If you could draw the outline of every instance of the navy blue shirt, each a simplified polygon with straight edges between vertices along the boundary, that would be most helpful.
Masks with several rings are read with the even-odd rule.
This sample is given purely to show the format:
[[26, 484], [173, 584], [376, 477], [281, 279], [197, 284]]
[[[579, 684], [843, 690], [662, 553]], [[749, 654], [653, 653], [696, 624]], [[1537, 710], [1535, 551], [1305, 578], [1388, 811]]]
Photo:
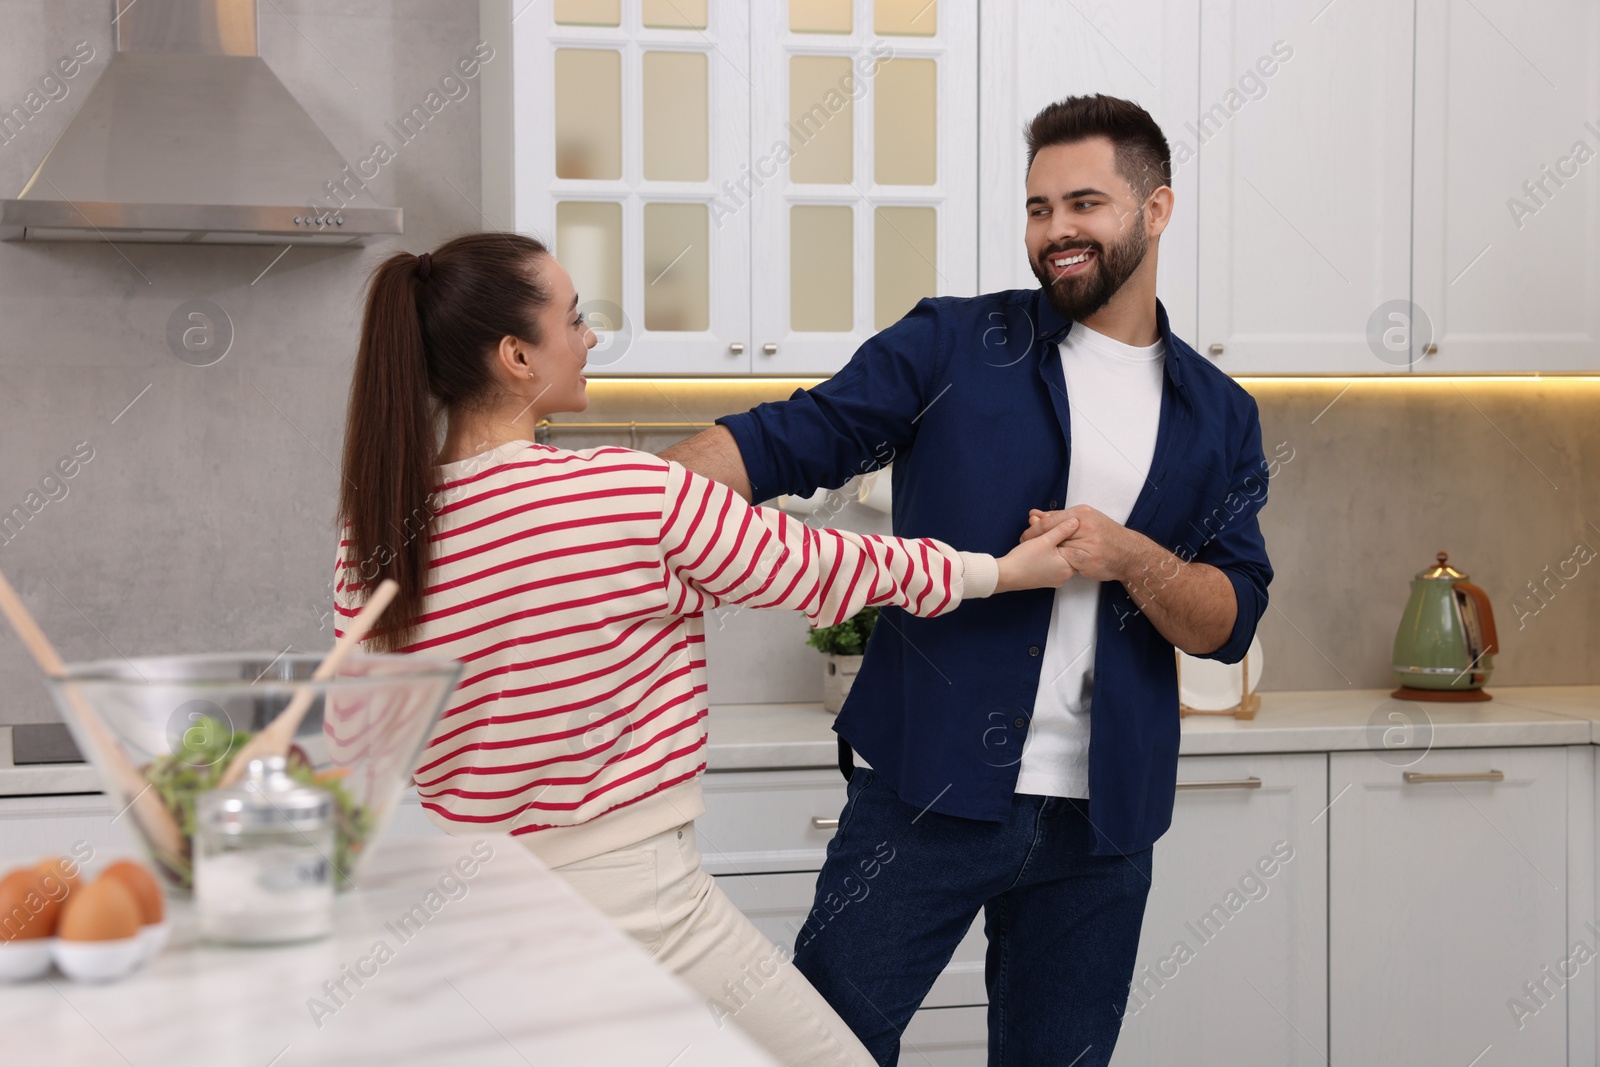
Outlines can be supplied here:
[[[922, 299], [903, 319], [865, 342], [845, 367], [819, 386], [720, 420], [736, 438], [757, 502], [782, 494], [807, 495], [892, 462], [893, 530], [899, 536], [937, 538], [960, 550], [1004, 554], [1017, 544], [1030, 508], [1058, 509], [1065, 499], [1070, 459], [1069, 409], [1058, 347], [1072, 325], [1036, 289]], [[919, 618], [897, 608], [883, 608], [835, 729], [907, 803], [952, 816], [996, 820], [1008, 817], [1039, 680], [1054, 592], [1030, 589], [974, 600], [939, 618]], [[1256, 516], [1265, 499], [1268, 476], [1256, 403], [1245, 390], [1171, 333], [1165, 308], [1156, 303], [1165, 370], [1156, 446], [1148, 477], [1125, 524], [1184, 558], [1211, 564], [1227, 575], [1237, 598], [1237, 618], [1227, 642], [1206, 657], [1234, 664], [1244, 656], [1266, 604], [1272, 572]], [[1096, 855], [1136, 851], [1152, 844], [1171, 824], [1179, 737], [1174, 648], [1143, 615], [1120, 582], [1101, 583], [1090, 715], [1089, 787]], [[1142, 580], [1158, 592], [1164, 575], [1154, 570]]]

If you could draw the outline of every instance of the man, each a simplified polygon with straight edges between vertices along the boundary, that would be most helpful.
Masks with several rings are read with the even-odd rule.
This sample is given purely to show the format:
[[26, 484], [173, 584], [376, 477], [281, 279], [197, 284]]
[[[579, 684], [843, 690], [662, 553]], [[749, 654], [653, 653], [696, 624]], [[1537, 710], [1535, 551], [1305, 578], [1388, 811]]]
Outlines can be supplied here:
[[900, 1034], [981, 908], [988, 940], [989, 1063], [1088, 1067], [1109, 1062], [1126, 1002], [1151, 875], [1151, 845], [1171, 824], [1179, 734], [1173, 648], [1230, 663], [1243, 657], [1266, 605], [1271, 570], [1256, 517], [1266, 495], [1257, 406], [1246, 392], [1173, 335], [1155, 291], [1159, 239], [1173, 212], [1168, 143], [1149, 114], [1127, 100], [1073, 96], [1041, 110], [1027, 130], [1026, 251], [1041, 289], [928, 299], [864, 344], [835, 377], [782, 403], [763, 404], [677, 446], [667, 454], [755, 499], [806, 494], [892, 460], [894, 531], [995, 553], [1062, 521], [1074, 527], [1063, 548], [1077, 572], [1060, 590], [1003, 594], [933, 620], [885, 609], [836, 725], [848, 794], [794, 961], [883, 1064], [896, 1062]]

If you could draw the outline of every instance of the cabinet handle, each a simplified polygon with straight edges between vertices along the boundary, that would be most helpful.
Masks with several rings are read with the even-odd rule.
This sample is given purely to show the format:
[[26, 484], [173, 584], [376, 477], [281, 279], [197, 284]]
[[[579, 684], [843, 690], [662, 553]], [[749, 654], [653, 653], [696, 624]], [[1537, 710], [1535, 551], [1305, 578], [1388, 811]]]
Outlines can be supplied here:
[[813, 816], [811, 820], [812, 826], [817, 829], [834, 829], [838, 828], [840, 820], [836, 817], [832, 818], [817, 817]]
[[767, 342], [762, 345], [762, 351], [764, 355], [771, 356], [776, 354], [778, 350], [778, 344], [771, 342]]
[[1438, 350], [1438, 344], [1430, 342], [1423, 347], [1423, 356], [1431, 356], [1436, 354]]
[[1224, 352], [1224, 345], [1221, 343], [1214, 343], [1209, 346], [1209, 354], [1212, 356], [1221, 356]]
[[745, 350], [745, 345], [741, 342], [732, 342], [729, 346], [729, 353], [735, 356], [742, 355]]
[[1404, 772], [1404, 780], [1408, 783], [1452, 782], [1469, 781], [1485, 781], [1498, 782], [1504, 780], [1504, 773], [1496, 769], [1485, 772], [1473, 773], [1443, 773], [1435, 774], [1415, 772]]
[[1248, 778], [1224, 780], [1179, 781], [1176, 786], [1177, 790], [1216, 789], [1258, 789], [1262, 787], [1262, 779], [1253, 776]]

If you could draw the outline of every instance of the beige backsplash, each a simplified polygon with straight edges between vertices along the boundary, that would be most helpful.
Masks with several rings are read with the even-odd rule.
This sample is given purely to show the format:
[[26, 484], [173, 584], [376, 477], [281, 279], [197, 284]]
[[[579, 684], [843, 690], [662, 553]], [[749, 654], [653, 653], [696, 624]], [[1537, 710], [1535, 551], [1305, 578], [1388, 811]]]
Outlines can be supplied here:
[[[1390, 647], [1412, 576], [1442, 550], [1490, 594], [1504, 651], [1496, 659], [1495, 682], [1506, 685], [1600, 683], [1600, 438], [1600, 380], [1244, 380], [1260, 405], [1266, 453], [1286, 458], [1273, 480], [1262, 522], [1276, 572], [1269, 611], [1260, 628], [1266, 663], [1264, 690], [1389, 687]], [[804, 625], [798, 618], [744, 611], [707, 621], [712, 697], [716, 703], [820, 699], [817, 654], [803, 645]], [[558, 422], [696, 423], [790, 393], [805, 380], [594, 382], [590, 411]], [[692, 428], [577, 431], [557, 426], [549, 440], [566, 448], [618, 442], [656, 451], [692, 432]], [[879, 513], [852, 505], [838, 515], [838, 523], [868, 532], [888, 532]]]

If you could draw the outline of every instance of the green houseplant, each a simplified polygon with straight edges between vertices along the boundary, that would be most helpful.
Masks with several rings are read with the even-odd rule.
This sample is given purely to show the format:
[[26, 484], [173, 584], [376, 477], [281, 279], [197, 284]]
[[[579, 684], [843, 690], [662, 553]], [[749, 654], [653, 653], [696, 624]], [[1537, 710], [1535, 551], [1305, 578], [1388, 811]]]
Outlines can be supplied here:
[[835, 714], [839, 711], [862, 661], [864, 650], [878, 614], [878, 608], [868, 607], [837, 625], [813, 629], [807, 636], [807, 644], [824, 653], [823, 705], [826, 710]]

